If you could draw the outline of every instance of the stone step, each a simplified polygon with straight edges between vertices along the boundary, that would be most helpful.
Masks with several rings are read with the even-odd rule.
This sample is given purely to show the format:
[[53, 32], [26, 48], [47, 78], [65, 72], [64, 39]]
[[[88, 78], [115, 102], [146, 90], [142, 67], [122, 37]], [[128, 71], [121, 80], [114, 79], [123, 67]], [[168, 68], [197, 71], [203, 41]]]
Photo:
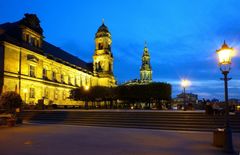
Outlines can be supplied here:
[[[200, 131], [212, 131], [219, 127], [223, 127], [224, 123], [224, 116], [209, 116], [204, 113], [186, 112], [106, 112], [98, 111], [100, 112], [92, 111], [26, 111], [22, 113], [21, 112], [20, 117], [31, 122], [52, 123], [75, 125], [98, 126], [118, 127], [129, 128], [137, 128], [156, 129], [169, 130]], [[230, 122], [233, 132], [240, 132], [240, 115], [230, 115]]]

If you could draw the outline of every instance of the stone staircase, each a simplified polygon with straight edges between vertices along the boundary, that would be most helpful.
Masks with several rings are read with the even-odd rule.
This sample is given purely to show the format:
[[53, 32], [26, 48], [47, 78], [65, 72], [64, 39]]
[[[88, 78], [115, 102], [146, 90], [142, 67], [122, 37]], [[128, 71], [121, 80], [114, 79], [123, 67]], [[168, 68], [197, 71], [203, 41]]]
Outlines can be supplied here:
[[[71, 111], [67, 110], [63, 111], [47, 111], [25, 111], [18, 115], [24, 120], [35, 123], [54, 124], [82, 125], [87, 126], [117, 127], [128, 128], [158, 129], [163, 130], [171, 130], [194, 131], [211, 131], [215, 130], [224, 126], [224, 116], [218, 115], [207, 115], [203, 112], [193, 112], [186, 111], [188, 112], [156, 111], [137, 111], [131, 110], [127, 111], [104, 111], [100, 110], [86, 111]], [[230, 115], [230, 123], [233, 132], [240, 132], [240, 114]]]

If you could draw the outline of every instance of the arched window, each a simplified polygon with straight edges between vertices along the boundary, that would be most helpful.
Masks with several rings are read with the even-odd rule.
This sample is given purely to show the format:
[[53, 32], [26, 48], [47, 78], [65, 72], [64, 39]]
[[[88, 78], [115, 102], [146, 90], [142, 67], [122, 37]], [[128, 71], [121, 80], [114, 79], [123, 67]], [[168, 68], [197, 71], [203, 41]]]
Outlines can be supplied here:
[[98, 43], [98, 49], [101, 50], [103, 49], [103, 44], [102, 43]]

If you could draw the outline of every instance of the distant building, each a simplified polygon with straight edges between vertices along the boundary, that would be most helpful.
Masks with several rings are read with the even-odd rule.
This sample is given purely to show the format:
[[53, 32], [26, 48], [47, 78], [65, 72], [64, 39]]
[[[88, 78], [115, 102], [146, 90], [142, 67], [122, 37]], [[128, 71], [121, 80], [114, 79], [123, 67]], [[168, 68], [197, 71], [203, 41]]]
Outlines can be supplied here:
[[142, 64], [140, 70], [140, 79], [136, 79], [130, 80], [124, 83], [124, 85], [128, 85], [141, 84], [147, 84], [152, 82], [152, 70], [150, 62], [150, 54], [149, 54], [146, 42], [145, 41], [144, 52], [143, 50], [142, 60]]
[[15, 91], [20, 94], [23, 99], [26, 103], [33, 104], [37, 103], [39, 99], [43, 99], [45, 104], [54, 103], [61, 105], [73, 105], [78, 103], [69, 99], [68, 100], [69, 90], [83, 86], [87, 86], [89, 87], [98, 85], [103, 86], [115, 86], [115, 79], [113, 73], [113, 55], [111, 49], [112, 40], [111, 39], [111, 34], [103, 22], [99, 28], [95, 35], [95, 51], [93, 57], [93, 63], [88, 63], [51, 44], [44, 40], [43, 31], [38, 18], [35, 14], [25, 14], [25, 17], [17, 22], [1, 24], [0, 29], [0, 93], [8, 91]]
[[145, 41], [144, 53], [143, 51], [142, 60], [142, 65], [140, 71], [140, 82], [143, 83], [148, 83], [152, 82], [152, 69], [150, 63], [150, 55], [148, 51], [148, 49]]
[[198, 95], [191, 93], [184, 93], [186, 94], [182, 93], [178, 95], [177, 96], [174, 100], [175, 103], [178, 103], [183, 104], [184, 100], [185, 97], [185, 100], [186, 104], [190, 104], [188, 103], [193, 104], [197, 104], [198, 102]]
[[240, 104], [240, 100], [239, 99], [235, 99], [233, 98], [228, 100], [229, 104], [236, 104], [234, 105]]

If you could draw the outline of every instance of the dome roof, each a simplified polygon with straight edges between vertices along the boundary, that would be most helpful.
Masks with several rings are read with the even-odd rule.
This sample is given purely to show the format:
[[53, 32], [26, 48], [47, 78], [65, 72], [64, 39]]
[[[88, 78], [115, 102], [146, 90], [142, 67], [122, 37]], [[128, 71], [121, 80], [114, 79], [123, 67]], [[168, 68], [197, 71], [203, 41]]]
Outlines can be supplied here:
[[109, 32], [108, 28], [104, 23], [98, 28], [98, 32]]

